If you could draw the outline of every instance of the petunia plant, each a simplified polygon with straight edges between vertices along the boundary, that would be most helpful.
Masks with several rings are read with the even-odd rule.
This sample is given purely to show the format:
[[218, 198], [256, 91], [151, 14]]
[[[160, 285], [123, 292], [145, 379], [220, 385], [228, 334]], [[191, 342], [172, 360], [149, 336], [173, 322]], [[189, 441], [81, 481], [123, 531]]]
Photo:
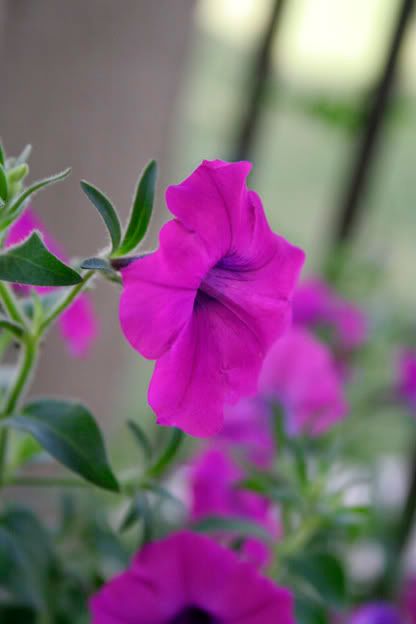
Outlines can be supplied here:
[[[29, 184], [28, 147], [15, 159], [0, 149], [0, 499], [0, 623], [186, 624], [326, 624], [335, 620], [355, 624], [416, 623], [416, 575], [406, 556], [416, 513], [416, 466], [406, 495], [392, 506], [382, 498], [383, 455], [407, 451], [407, 439], [414, 439], [415, 351], [406, 322], [381, 321], [317, 276], [298, 283], [306, 254], [270, 228], [260, 197], [246, 184], [252, 166], [246, 162], [204, 161], [182, 182], [166, 189], [166, 202], [172, 218], [161, 228], [157, 250], [149, 251], [145, 239], [153, 211], [157, 168], [152, 160], [139, 176], [127, 222], [123, 225], [109, 196], [88, 181], [81, 181], [80, 201], [94, 205], [108, 232], [100, 251], [87, 250], [84, 258], [72, 262], [68, 245], [51, 237], [41, 216], [41, 191], [68, 178], [69, 170]], [[97, 279], [104, 279], [119, 299], [120, 331], [140, 357], [156, 361], [147, 398], [155, 417], [124, 419], [130, 442], [114, 443], [110, 457], [123, 456], [121, 461], [110, 461], [98, 414], [94, 416], [81, 397], [33, 397], [29, 391], [37, 367], [42, 364], [41, 347], [55, 323], [71, 357], [86, 357], [95, 340], [99, 340], [99, 309], [94, 309], [92, 290]], [[49, 513], [35, 513], [30, 504], [39, 488], [53, 487], [60, 497], [51, 499]], [[379, 554], [379, 565], [371, 568], [361, 556], [371, 546]], [[14, 503], [15, 491], [26, 486], [25, 505]], [[390, 357], [394, 365], [387, 379], [379, 364]], [[399, 421], [404, 437], [393, 440]]]

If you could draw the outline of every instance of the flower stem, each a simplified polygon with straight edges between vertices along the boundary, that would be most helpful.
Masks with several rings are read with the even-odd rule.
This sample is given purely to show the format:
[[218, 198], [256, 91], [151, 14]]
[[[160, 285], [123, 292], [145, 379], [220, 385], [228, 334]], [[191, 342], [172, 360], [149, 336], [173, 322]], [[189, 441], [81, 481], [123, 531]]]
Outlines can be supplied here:
[[43, 335], [50, 325], [64, 312], [80, 293], [83, 289], [87, 283], [92, 277], [95, 271], [91, 270], [86, 272], [84, 276], [82, 281], [72, 288], [66, 296], [61, 300], [44, 320], [41, 325], [39, 331], [39, 335]]
[[0, 299], [10, 319], [20, 324], [24, 327], [27, 325], [26, 320], [12, 289], [7, 283], [0, 281]]
[[174, 458], [185, 437], [184, 433], [178, 429], [174, 428], [166, 447], [162, 451], [160, 455], [148, 469], [146, 472], [146, 477], [151, 478], [160, 477], [166, 470]]
[[[0, 413], [0, 420], [6, 419], [15, 409], [24, 390], [36, 363], [37, 355], [37, 341], [31, 335], [27, 334], [22, 345], [22, 352], [17, 374], [14, 382], [7, 396], [3, 407]], [[7, 428], [1, 428], [0, 433], [0, 488], [4, 481], [4, 474], [7, 462], [8, 432]]]

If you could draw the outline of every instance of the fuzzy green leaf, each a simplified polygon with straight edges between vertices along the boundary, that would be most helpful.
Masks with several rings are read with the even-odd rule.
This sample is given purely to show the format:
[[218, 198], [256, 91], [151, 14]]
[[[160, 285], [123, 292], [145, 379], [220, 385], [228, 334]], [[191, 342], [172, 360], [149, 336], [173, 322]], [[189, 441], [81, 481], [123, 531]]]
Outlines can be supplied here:
[[10, 248], [4, 252], [0, 254], [0, 280], [16, 283], [43, 286], [66, 286], [76, 284], [81, 281], [80, 275], [70, 267], [65, 264], [48, 251], [38, 233], [35, 232], [21, 244]]
[[86, 181], [81, 181], [81, 187], [89, 199], [96, 208], [100, 214], [109, 232], [112, 244], [112, 252], [115, 252], [119, 247], [121, 239], [121, 226], [116, 211], [108, 197], [96, 187]]
[[152, 214], [155, 191], [157, 169], [157, 165], [155, 161], [151, 161], [144, 170], [138, 183], [135, 196], [132, 207], [128, 225], [124, 237], [123, 241], [117, 252], [118, 255], [126, 255], [135, 249], [144, 237], [148, 228]]

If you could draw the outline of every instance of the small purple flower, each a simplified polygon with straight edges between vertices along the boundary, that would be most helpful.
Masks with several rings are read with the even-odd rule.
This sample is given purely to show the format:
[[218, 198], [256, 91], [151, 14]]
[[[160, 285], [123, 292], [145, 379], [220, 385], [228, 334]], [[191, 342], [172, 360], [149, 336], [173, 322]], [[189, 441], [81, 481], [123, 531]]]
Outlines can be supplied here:
[[[71, 354], [76, 357], [82, 357], [86, 354], [97, 335], [97, 322], [90, 299], [85, 294], [81, 294], [59, 318], [58, 323], [61, 333]], [[32, 210], [26, 209], [8, 231], [5, 243], [6, 247], [21, 243], [35, 230], [42, 233], [44, 242], [49, 250], [62, 260], [66, 260], [65, 255], [56, 241], [50, 236], [45, 227], [38, 217]], [[40, 293], [53, 291], [54, 287], [34, 287]], [[22, 293], [30, 293], [30, 287], [19, 285], [15, 287]]]
[[326, 431], [347, 414], [347, 407], [341, 382], [329, 349], [306, 330], [296, 327], [291, 330], [273, 346], [266, 357], [259, 381], [259, 390], [262, 395], [279, 404], [284, 410], [288, 431], [293, 434], [303, 433], [318, 435]]
[[402, 624], [402, 618], [398, 609], [390, 603], [380, 601], [378, 602], [374, 602], [363, 605], [356, 610], [350, 617], [347, 624]]
[[416, 350], [408, 349], [402, 349], [399, 354], [397, 365], [397, 380], [396, 382], [397, 392], [400, 398], [405, 401], [412, 410], [416, 410]]
[[245, 185], [251, 166], [248, 162], [228, 163], [221, 161], [205, 161], [181, 184], [167, 188], [166, 198], [169, 209], [175, 217], [161, 229], [159, 250], [134, 261], [122, 270], [123, 288], [120, 307], [121, 326], [130, 344], [146, 358], [157, 360], [149, 391], [149, 402], [156, 414], [158, 424], [178, 427], [193, 436], [212, 436], [223, 426], [225, 404], [235, 403], [241, 398], [255, 393], [260, 369], [267, 350], [287, 328], [291, 315], [291, 298], [304, 258], [304, 253], [270, 230], [259, 197]]
[[[280, 534], [280, 528], [271, 508], [270, 502], [263, 496], [242, 489], [237, 485], [244, 479], [244, 473], [232, 457], [229, 451], [216, 445], [216, 448], [210, 448], [194, 459], [191, 469], [190, 481], [191, 497], [191, 516], [195, 521], [208, 516], [220, 516], [248, 519], [257, 523], [264, 528], [276, 539]], [[269, 549], [265, 543], [255, 538], [245, 540], [243, 551], [247, 558], [258, 565], [264, 565], [269, 559]]]
[[295, 323], [312, 329], [321, 328], [331, 331], [335, 348], [350, 351], [359, 347], [365, 342], [368, 334], [368, 325], [367, 318], [359, 307], [341, 297], [322, 280], [316, 279], [311, 279], [302, 283], [295, 292], [293, 300], [293, 317]]
[[236, 554], [205, 536], [188, 532], [180, 532], [160, 541], [146, 545], [135, 557], [129, 569], [105, 585], [91, 600], [92, 624], [237, 624], [270, 624], [275, 621], [281, 624], [294, 624], [292, 594], [261, 576], [255, 566], [240, 560]]

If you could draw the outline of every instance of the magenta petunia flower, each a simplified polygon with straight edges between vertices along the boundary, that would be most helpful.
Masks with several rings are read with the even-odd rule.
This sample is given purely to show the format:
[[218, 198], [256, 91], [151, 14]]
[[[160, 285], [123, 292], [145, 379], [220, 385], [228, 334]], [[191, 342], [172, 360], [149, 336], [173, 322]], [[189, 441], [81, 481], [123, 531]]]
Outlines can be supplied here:
[[[61, 334], [65, 340], [69, 351], [74, 357], [81, 357], [85, 355], [97, 335], [98, 326], [91, 302], [87, 295], [81, 294], [63, 314], [59, 317], [58, 322]], [[36, 230], [42, 233], [44, 242], [49, 250], [63, 261], [67, 259], [56, 241], [48, 233], [44, 225], [31, 209], [26, 209], [9, 230], [5, 242], [6, 247], [20, 243]], [[55, 289], [52, 287], [35, 287], [38, 292], [48, 292]], [[26, 293], [30, 291], [30, 287], [17, 285], [20, 292]]]
[[322, 280], [316, 279], [310, 279], [299, 286], [295, 292], [293, 300], [293, 314], [294, 322], [312, 329], [317, 328], [328, 329], [332, 334], [332, 338], [336, 347], [349, 351], [359, 347], [365, 342], [368, 334], [368, 324], [366, 316], [358, 306], [344, 299], [331, 289], [329, 285]]
[[[273, 538], [277, 539], [281, 534], [280, 527], [269, 501], [265, 497], [238, 487], [239, 482], [243, 480], [245, 474], [226, 449], [216, 444], [216, 448], [209, 448], [193, 460], [190, 477], [191, 518], [197, 520], [211, 516], [230, 517], [248, 519], [257, 523], [268, 531]], [[268, 561], [270, 553], [267, 544], [259, 539], [251, 538], [245, 540], [243, 547], [243, 554], [256, 565], [263, 565]]]
[[276, 585], [272, 581], [261, 576], [254, 566], [240, 560], [236, 554], [205, 536], [188, 532], [180, 532], [160, 541], [146, 545], [136, 556], [128, 570], [109, 582], [91, 599], [92, 624], [230, 624], [269, 624], [274, 621], [283, 624], [294, 624], [292, 597], [287, 590]]
[[416, 410], [416, 350], [408, 349], [402, 349], [399, 354], [397, 364], [397, 375], [396, 386], [398, 395], [412, 410]]
[[273, 346], [266, 357], [259, 381], [260, 393], [277, 403], [283, 408], [288, 430], [291, 434], [306, 433], [314, 436], [323, 433], [346, 415], [347, 407], [341, 382], [329, 349], [306, 330], [299, 328], [294, 328]]
[[236, 450], [240, 451], [245, 458], [260, 468], [267, 469], [272, 462], [275, 452], [275, 448], [270, 410], [269, 406], [262, 397], [258, 396], [243, 399], [234, 405], [226, 406], [224, 412], [225, 416], [224, 427], [218, 435], [218, 439], [229, 444]]
[[259, 197], [245, 186], [251, 165], [247, 162], [229, 163], [218, 161], [205, 161], [180, 185], [169, 187], [166, 194], [168, 208], [176, 218], [161, 228], [159, 250], [134, 261], [122, 270], [123, 290], [120, 307], [121, 326], [130, 344], [146, 358], [157, 360], [149, 391], [149, 402], [156, 414], [159, 424], [176, 426], [194, 436], [211, 436], [222, 428], [224, 405], [255, 393], [258, 375], [267, 350], [286, 329], [291, 315], [291, 297], [304, 257], [304, 253], [270, 230]]

